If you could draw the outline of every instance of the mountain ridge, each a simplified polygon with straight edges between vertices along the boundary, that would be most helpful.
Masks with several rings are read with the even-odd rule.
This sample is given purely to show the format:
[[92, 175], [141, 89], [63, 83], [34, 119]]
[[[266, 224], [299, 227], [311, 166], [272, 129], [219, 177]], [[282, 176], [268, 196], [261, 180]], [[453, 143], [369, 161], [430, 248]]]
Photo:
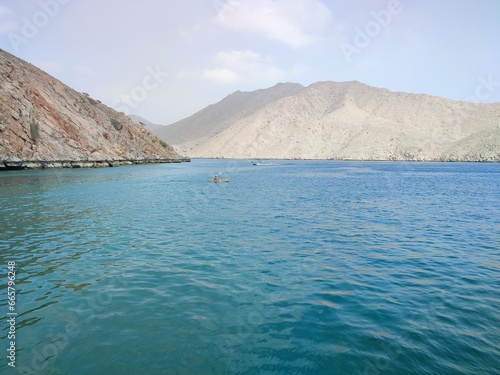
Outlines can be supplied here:
[[[161, 138], [171, 139], [177, 143], [191, 141], [200, 136], [198, 129], [203, 123], [210, 122], [216, 124], [214, 128], [210, 130], [210, 134], [216, 134], [229, 126], [228, 121], [232, 121], [234, 117], [245, 117], [257, 110], [264, 104], [272, 101], [282, 96], [286, 96], [304, 87], [300, 84], [288, 83], [280, 83], [274, 86], [278, 90], [274, 92], [264, 89], [248, 92], [237, 91], [225, 97], [219, 103], [213, 104], [209, 105], [195, 114], [168, 126], [155, 130], [156, 134]], [[224, 106], [224, 111], [219, 111], [217, 105], [222, 102]], [[252, 97], [249, 101], [249, 93]], [[181, 133], [180, 137], [176, 135]]]
[[457, 101], [430, 95], [399, 92], [367, 85], [357, 81], [343, 82], [322, 81], [306, 86], [291, 83], [279, 84], [270, 88], [244, 93], [238, 91], [183, 120], [155, 131], [158, 136], [173, 145], [179, 153], [193, 157], [300, 159], [396, 160], [445, 161], [500, 161], [500, 103], [487, 103], [481, 104]]

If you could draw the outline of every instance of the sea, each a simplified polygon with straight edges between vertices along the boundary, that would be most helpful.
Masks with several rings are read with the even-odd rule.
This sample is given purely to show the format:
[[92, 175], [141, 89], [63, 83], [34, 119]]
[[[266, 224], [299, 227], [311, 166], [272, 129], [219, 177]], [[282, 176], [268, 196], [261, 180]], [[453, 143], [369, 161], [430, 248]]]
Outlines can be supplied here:
[[[100, 169], [63, 169], [1, 172], [0, 177], [0, 374], [107, 375], [142, 374], [324, 374], [403, 375], [500, 374], [500, 164], [319, 161], [278, 161], [276, 165], [254, 166], [249, 160], [195, 159], [191, 163], [124, 166]], [[215, 175], [231, 180], [226, 183], [207, 183]]]

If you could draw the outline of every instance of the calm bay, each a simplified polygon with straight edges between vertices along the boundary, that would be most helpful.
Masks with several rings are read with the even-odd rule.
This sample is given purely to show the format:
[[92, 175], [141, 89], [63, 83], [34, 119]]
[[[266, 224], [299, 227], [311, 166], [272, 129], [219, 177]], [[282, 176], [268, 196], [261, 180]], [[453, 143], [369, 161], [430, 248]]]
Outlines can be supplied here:
[[[16, 369], [19, 374], [456, 374], [499, 374], [500, 362], [500, 164], [472, 163], [408, 163], [309, 161], [281, 161], [278, 165], [254, 166], [248, 160], [194, 160], [190, 163], [133, 166], [99, 169], [16, 171], [0, 173], [0, 268], [2, 279], [0, 348], [4, 354], [9, 347], [7, 316], [7, 262], [16, 262]], [[229, 183], [210, 183], [206, 180], [220, 173]], [[0, 372], [9, 367], [3, 356]]]

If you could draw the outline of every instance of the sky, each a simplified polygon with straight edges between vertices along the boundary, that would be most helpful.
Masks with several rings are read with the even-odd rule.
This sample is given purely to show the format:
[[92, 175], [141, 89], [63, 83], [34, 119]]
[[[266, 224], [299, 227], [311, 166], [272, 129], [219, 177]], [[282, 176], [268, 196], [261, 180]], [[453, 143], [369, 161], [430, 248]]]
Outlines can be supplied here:
[[0, 48], [39, 67], [76, 90], [83, 92], [122, 112], [139, 115], [154, 123], [166, 125], [185, 118], [236, 91], [251, 91], [270, 87], [280, 82], [296, 82], [306, 86], [319, 81], [357, 81], [391, 90], [434, 95], [451, 99], [479, 102], [500, 102], [500, 0], [176, 0], [0, 0]]

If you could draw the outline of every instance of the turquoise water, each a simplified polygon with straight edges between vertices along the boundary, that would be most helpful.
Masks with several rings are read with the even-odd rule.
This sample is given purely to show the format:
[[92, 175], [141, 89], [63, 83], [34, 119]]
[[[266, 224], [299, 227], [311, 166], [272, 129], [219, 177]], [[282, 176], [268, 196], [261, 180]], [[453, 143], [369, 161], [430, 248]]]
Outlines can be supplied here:
[[[191, 163], [119, 167], [104, 169], [25, 171], [0, 173], [0, 270], [2, 278], [0, 350], [7, 353], [7, 261], [16, 261], [17, 274], [16, 369], [10, 368], [4, 355], [0, 361], [0, 373], [93, 374], [500, 374], [500, 164], [316, 162], [283, 162], [275, 166], [252, 166], [249, 161], [195, 160]], [[220, 170], [231, 181], [222, 185], [205, 182]]]

